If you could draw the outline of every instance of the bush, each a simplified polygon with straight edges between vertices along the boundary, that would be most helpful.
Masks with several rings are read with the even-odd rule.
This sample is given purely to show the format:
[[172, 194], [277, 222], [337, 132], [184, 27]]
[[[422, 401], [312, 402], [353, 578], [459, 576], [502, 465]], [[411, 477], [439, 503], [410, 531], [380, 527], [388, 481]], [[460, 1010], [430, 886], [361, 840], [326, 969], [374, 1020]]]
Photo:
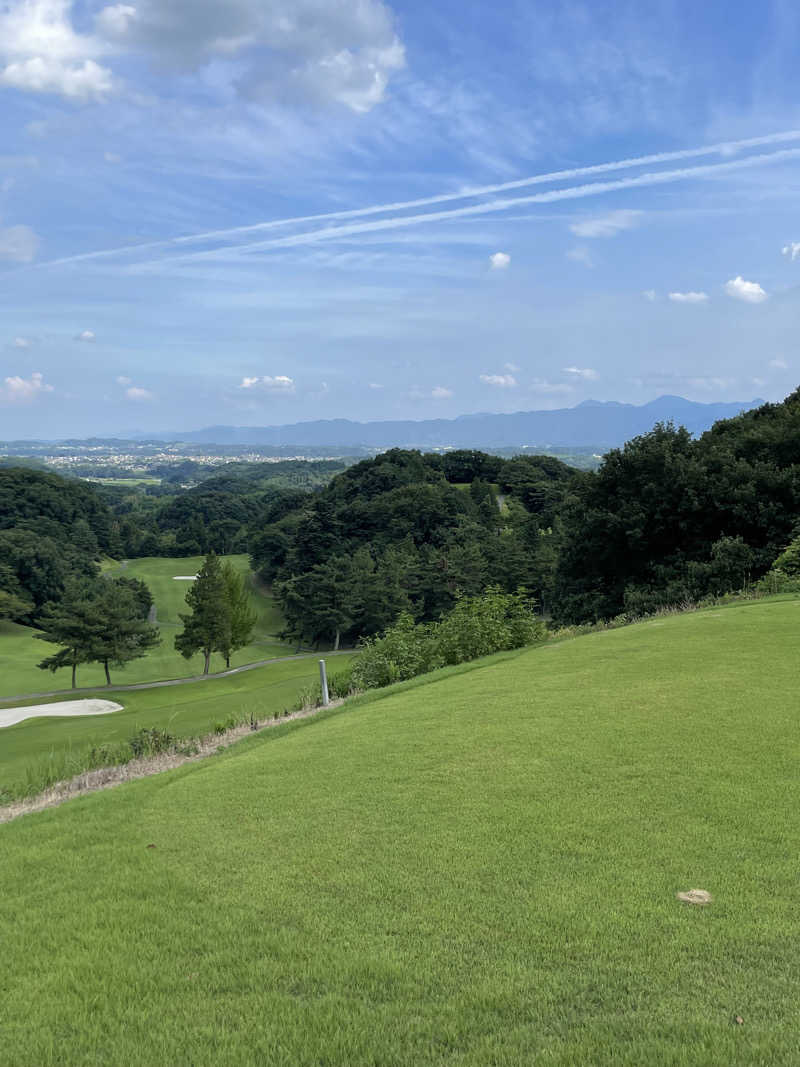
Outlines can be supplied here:
[[774, 565], [771, 570], [761, 578], [755, 588], [760, 592], [767, 595], [800, 592], [800, 574], [789, 574]]
[[772, 571], [779, 571], [783, 574], [791, 578], [796, 578], [800, 579], [800, 537], [796, 537], [782, 553], [777, 558], [773, 564]]
[[157, 728], [142, 728], [128, 741], [134, 758], [146, 757], [162, 753], [171, 749], [174, 745], [176, 740], [174, 736], [165, 731]]
[[446, 665], [454, 665], [497, 652], [521, 647], [544, 639], [546, 630], [543, 622], [534, 616], [532, 601], [522, 592], [511, 594], [503, 593], [496, 587], [479, 596], [460, 599], [454, 608], [437, 623], [415, 624], [411, 615], [403, 614], [395, 625], [378, 637], [366, 640], [350, 670], [351, 688], [358, 690], [377, 688], [411, 678]]

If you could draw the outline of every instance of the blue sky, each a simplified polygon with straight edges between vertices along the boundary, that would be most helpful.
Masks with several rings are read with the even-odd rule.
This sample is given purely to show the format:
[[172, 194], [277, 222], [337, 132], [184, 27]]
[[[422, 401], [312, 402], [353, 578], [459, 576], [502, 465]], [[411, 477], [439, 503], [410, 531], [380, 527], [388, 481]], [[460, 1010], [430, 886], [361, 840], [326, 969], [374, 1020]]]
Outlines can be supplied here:
[[138, 0], [112, 5], [81, 0], [0, 0], [0, 438], [195, 428], [212, 424], [263, 425], [323, 417], [412, 418], [570, 406], [590, 397], [641, 403], [667, 391], [700, 400], [781, 399], [800, 379], [796, 334], [800, 307], [800, 111], [796, 90], [800, 42], [800, 7], [785, 0], [753, 4], [667, 0], [610, 3], [332, 0]]

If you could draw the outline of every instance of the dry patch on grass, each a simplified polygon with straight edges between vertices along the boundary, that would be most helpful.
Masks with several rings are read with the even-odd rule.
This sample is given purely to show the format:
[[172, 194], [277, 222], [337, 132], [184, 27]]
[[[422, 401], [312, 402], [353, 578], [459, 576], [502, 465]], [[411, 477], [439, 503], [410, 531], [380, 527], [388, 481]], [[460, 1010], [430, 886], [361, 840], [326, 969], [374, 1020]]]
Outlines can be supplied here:
[[676, 895], [679, 900], [686, 903], [703, 906], [711, 903], [712, 898], [710, 893], [702, 889], [692, 889], [685, 892], [678, 892]]
[[[191, 752], [173, 750], [132, 760], [123, 764], [89, 770], [69, 779], [55, 784], [37, 796], [28, 798], [0, 807], [0, 823], [8, 822], [20, 816], [57, 806], [72, 798], [115, 786], [125, 782], [150, 776], [207, 758], [247, 736], [291, 721], [310, 717], [324, 709], [313, 707], [303, 709], [277, 719], [272, 719], [253, 725], [247, 723], [197, 739]], [[330, 701], [328, 708], [340, 706], [345, 700]], [[184, 740], [180, 746], [185, 749], [190, 742]]]

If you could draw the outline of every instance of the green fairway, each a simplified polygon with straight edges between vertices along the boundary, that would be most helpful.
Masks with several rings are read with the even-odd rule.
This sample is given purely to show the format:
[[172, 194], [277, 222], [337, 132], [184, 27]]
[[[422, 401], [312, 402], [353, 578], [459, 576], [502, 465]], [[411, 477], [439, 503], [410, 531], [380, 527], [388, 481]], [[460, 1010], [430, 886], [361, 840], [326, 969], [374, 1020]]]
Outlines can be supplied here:
[[[187, 581], [174, 581], [174, 575], [194, 575], [202, 564], [202, 557], [182, 558], [156, 558], [150, 557], [105, 566], [103, 572], [112, 577], [127, 576], [145, 580], [154, 597], [163, 642], [141, 660], [134, 661], [123, 670], [112, 670], [112, 682], [124, 684], [168, 678], [179, 678], [203, 674], [203, 656], [199, 654], [187, 660], [174, 650], [173, 640], [181, 625], [178, 612], [186, 611], [185, 598], [191, 583]], [[52, 647], [34, 638], [34, 630], [0, 620], [0, 697], [69, 688], [70, 671], [68, 667], [53, 674], [38, 669], [36, 664], [52, 651]], [[277, 634], [283, 625], [281, 616], [272, 597], [259, 591], [251, 584], [250, 592], [251, 604], [258, 616], [252, 643], [232, 655], [232, 666], [290, 654], [295, 649], [279, 641]], [[103, 667], [97, 664], [87, 664], [78, 668], [78, 686], [83, 687], [101, 687], [104, 683]], [[246, 555], [228, 557], [245, 573], [249, 575], [249, 563]], [[212, 658], [212, 673], [225, 669], [224, 658], [216, 653]]]
[[[312, 657], [276, 663], [226, 678], [182, 685], [110, 694], [115, 701], [123, 705], [123, 711], [100, 716], [35, 718], [0, 730], [0, 790], [15, 795], [26, 785], [29, 771], [34, 774], [44, 764], [52, 763], [70, 772], [70, 762], [91, 746], [127, 740], [141, 727], [162, 729], [179, 738], [200, 736], [212, 731], [216, 723], [224, 723], [231, 718], [238, 721], [252, 714], [261, 721], [292, 708], [303, 688], [319, 678], [317, 657]], [[343, 669], [350, 657], [345, 655], [329, 659], [329, 671]]]
[[[500, 657], [365, 697], [325, 717], [255, 735], [223, 755], [0, 826], [0, 926], [2, 936], [0, 1064], [411, 1065], [611, 1064], [616, 1065], [793, 1065], [798, 1063], [800, 894], [798, 675], [800, 600], [762, 601], [664, 618]], [[680, 904], [674, 894], [692, 888], [707, 889], [714, 899], [707, 909]]]

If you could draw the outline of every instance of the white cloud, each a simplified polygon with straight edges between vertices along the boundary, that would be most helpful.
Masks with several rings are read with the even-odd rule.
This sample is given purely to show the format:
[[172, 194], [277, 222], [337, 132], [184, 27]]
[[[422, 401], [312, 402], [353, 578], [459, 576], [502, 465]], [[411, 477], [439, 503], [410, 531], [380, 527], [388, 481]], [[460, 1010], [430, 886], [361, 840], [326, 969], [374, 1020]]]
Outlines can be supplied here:
[[30, 347], [32, 343], [30, 339], [25, 337], [19, 336], [15, 338], [13, 343], [15, 348], [22, 349], [26, 349]]
[[770, 360], [768, 364], [770, 368], [782, 370], [788, 369], [788, 364], [782, 357], [777, 357]]
[[708, 377], [695, 377], [686, 379], [687, 383], [694, 388], [706, 391], [715, 391], [731, 389], [736, 383], [736, 379], [710, 376]]
[[372, 390], [381, 390], [385, 387], [380, 383], [370, 382], [368, 387]]
[[690, 291], [686, 292], [669, 292], [668, 299], [673, 302], [688, 304], [701, 304], [707, 302], [709, 298], [707, 293], [700, 291]]
[[120, 51], [156, 54], [163, 63], [195, 70], [211, 62], [230, 63], [235, 86], [246, 97], [280, 99], [296, 96], [338, 103], [356, 112], [366, 112], [381, 101], [391, 76], [405, 65], [404, 47], [397, 36], [393, 14], [383, 0], [268, 0], [169, 0], [139, 0], [135, 5], [115, 4], [101, 10], [94, 21], [97, 34]]
[[85, 5], [73, 4], [73, 0], [5, 0], [0, 6], [0, 85], [28, 92], [52, 93], [83, 101], [104, 97], [116, 87], [112, 71], [98, 61], [104, 57], [125, 54], [151, 56], [167, 68], [193, 69], [227, 63], [226, 81], [248, 98], [284, 100], [292, 96], [335, 102], [356, 112], [367, 112], [382, 100], [391, 77], [405, 65], [405, 50], [397, 34], [392, 10], [381, 0], [243, 0], [146, 0], [108, 5], [97, 12], [91, 31], [78, 31], [72, 13]]
[[148, 401], [154, 399], [153, 393], [144, 388], [132, 386], [126, 390], [126, 395], [128, 399], [135, 402]]
[[582, 378], [586, 380], [596, 380], [599, 376], [597, 371], [591, 368], [580, 368], [573, 366], [562, 368], [563, 373]]
[[566, 252], [567, 258], [580, 263], [590, 268], [594, 266], [594, 261], [590, 252], [586, 246], [576, 246]]
[[292, 378], [284, 375], [272, 376], [263, 376], [243, 377], [239, 389], [254, 390], [277, 394], [289, 394], [295, 392], [295, 384]]
[[520, 366], [512, 362], [506, 362], [504, 365], [504, 369], [512, 373], [516, 373], [521, 369]]
[[736, 299], [750, 303], [761, 303], [768, 299], [768, 295], [759, 283], [744, 280], [741, 276], [737, 277], [728, 281], [725, 285], [725, 290], [728, 295]]
[[136, 18], [136, 8], [126, 4], [109, 6], [101, 10], [96, 17], [95, 24], [99, 34], [103, 36], [116, 37], [128, 33], [130, 22]]
[[479, 377], [482, 382], [490, 386], [504, 388], [513, 388], [517, 386], [517, 380], [510, 374], [481, 374]]
[[492, 270], [501, 270], [505, 269], [510, 265], [511, 259], [510, 254], [503, 252], [497, 252], [489, 256], [490, 268]]
[[782, 248], [782, 254], [789, 257], [793, 261], [800, 257], [800, 242], [791, 242]]
[[642, 293], [643, 298], [650, 302], [654, 302], [657, 298], [657, 294], [655, 290], [650, 289], [648, 290], [644, 290]]
[[570, 225], [571, 232], [577, 236], [590, 239], [616, 236], [620, 232], [633, 228], [638, 222], [644, 212], [637, 210], [617, 210], [602, 216], [585, 219]]
[[53, 93], [82, 100], [104, 95], [112, 89], [111, 71], [88, 59], [81, 66], [69, 67], [45, 57], [37, 56], [20, 62], [9, 63], [0, 73], [0, 85], [29, 92]]
[[41, 394], [53, 392], [53, 387], [45, 383], [43, 376], [40, 372], [33, 372], [28, 380], [18, 376], [6, 377], [3, 386], [0, 390], [0, 400], [10, 403], [29, 403]]
[[30, 262], [35, 258], [39, 245], [39, 239], [35, 232], [29, 227], [24, 225], [16, 225], [5, 229], [0, 228], [0, 259], [24, 263]]
[[107, 151], [104, 154], [104, 159], [106, 163], [113, 164], [118, 164], [122, 162], [122, 157], [118, 154]]
[[453, 397], [453, 391], [445, 387], [436, 385], [431, 391], [430, 396], [434, 399], [448, 399]]
[[110, 70], [98, 64], [95, 59], [108, 49], [92, 36], [75, 32], [71, 20], [71, 0], [12, 0], [0, 9], [0, 86], [31, 92], [59, 94], [69, 98], [85, 100], [106, 95], [112, 88], [112, 78]]
[[573, 385], [560, 383], [551, 383], [537, 378], [531, 385], [529, 389], [533, 392], [548, 395], [564, 395], [572, 393], [574, 389]]
[[116, 379], [117, 384], [121, 386], [128, 386], [132, 384], [132, 379], [126, 376], [118, 376]]
[[96, 339], [96, 335], [92, 330], [86, 329], [77, 335], [76, 340], [83, 342], [94, 342]]

